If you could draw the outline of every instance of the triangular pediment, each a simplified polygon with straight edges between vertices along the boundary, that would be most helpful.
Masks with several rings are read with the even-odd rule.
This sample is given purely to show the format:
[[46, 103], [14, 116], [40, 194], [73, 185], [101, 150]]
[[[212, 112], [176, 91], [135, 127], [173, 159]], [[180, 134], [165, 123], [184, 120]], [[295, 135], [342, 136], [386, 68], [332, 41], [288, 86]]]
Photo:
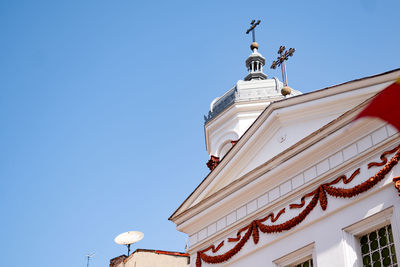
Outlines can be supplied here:
[[170, 218], [174, 221], [192, 209], [199, 209], [203, 202], [208, 202], [218, 194], [222, 195], [240, 179], [245, 179], [246, 175], [253, 173], [261, 166], [283, 152], [288, 151], [310, 135], [314, 135], [326, 125], [336, 123], [345, 112], [350, 111], [363, 103], [387, 86], [400, 75], [400, 70], [346, 83], [279, 101], [273, 103], [266, 108], [240, 139], [236, 145], [229, 151], [219, 164], [203, 181]]

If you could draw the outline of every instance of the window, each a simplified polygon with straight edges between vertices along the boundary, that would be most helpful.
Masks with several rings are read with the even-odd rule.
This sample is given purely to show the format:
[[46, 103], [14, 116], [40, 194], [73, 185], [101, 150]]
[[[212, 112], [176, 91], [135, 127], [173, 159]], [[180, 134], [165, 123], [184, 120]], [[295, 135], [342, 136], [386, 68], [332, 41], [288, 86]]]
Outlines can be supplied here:
[[275, 265], [279, 267], [312, 267], [313, 265], [314, 243], [305, 246], [282, 257], [278, 259], [274, 260]]
[[313, 262], [312, 259], [313, 258], [309, 259], [299, 264], [295, 265], [295, 267], [311, 267], [313, 266]]
[[360, 237], [361, 254], [363, 266], [397, 266], [395, 248], [393, 239], [392, 228], [390, 224], [379, 229], [375, 230]]
[[348, 267], [358, 266], [379, 267], [397, 267], [398, 265], [397, 255], [399, 254], [397, 240], [399, 240], [398, 232], [392, 229], [398, 229], [397, 218], [398, 215], [393, 212], [393, 207], [389, 207], [374, 214], [343, 229], [343, 244], [345, 259], [345, 266]]

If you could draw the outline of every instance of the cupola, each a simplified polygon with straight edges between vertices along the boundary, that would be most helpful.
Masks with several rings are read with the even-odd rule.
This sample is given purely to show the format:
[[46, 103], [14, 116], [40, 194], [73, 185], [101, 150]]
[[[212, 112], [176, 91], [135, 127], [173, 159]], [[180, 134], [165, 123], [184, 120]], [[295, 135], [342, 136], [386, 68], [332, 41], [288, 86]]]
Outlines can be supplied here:
[[248, 72], [244, 79], [239, 81], [229, 90], [221, 96], [214, 99], [211, 103], [209, 113], [204, 117], [205, 121], [205, 132], [206, 146], [210, 159], [206, 166], [213, 170], [260, 114], [272, 102], [296, 95], [301, 94], [301, 92], [294, 90], [283, 90], [284, 84], [277, 78], [267, 79], [267, 75], [262, 72], [265, 65], [265, 58], [258, 52], [259, 44], [255, 42], [254, 29], [261, 21], [252, 21], [252, 26], [246, 33], [253, 32], [253, 41], [250, 47], [252, 52], [245, 62]]
[[248, 71], [248, 75], [244, 78], [245, 81], [256, 80], [263, 80], [267, 79], [267, 74], [266, 76], [263, 72], [263, 68], [265, 64], [265, 59], [258, 51], [258, 43], [254, 41], [251, 45], [251, 49], [253, 52], [248, 58], [246, 61], [246, 66]]

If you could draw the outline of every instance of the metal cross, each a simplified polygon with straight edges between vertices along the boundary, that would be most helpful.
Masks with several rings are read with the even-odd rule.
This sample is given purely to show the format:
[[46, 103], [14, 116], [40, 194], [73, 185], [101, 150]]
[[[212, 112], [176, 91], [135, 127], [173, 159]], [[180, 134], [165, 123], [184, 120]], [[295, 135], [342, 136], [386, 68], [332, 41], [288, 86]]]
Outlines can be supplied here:
[[277, 69], [275, 68], [281, 66], [282, 72], [282, 79], [284, 83], [284, 86], [287, 86], [287, 78], [285, 61], [287, 61], [289, 57], [293, 56], [294, 52], [295, 52], [295, 48], [290, 48], [289, 51], [284, 50], [287, 48], [284, 46], [280, 46], [279, 50], [278, 51], [279, 57], [278, 55], [277, 60], [272, 62], [271, 69]]
[[252, 37], [254, 43], [255, 41], [255, 30], [256, 26], [260, 24], [261, 21], [259, 19], [257, 22], [254, 20], [252, 20], [251, 23], [252, 26], [246, 31], [246, 34], [250, 34], [248, 33], [252, 32]]

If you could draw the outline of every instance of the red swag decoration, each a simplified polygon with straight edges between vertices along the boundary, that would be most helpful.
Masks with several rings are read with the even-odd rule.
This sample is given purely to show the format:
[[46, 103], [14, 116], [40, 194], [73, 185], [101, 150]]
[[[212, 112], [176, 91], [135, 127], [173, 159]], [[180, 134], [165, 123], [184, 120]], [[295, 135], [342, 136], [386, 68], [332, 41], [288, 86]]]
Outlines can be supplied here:
[[400, 76], [396, 82], [387, 87], [382, 91], [376, 95], [368, 105], [355, 119], [368, 116], [373, 117], [377, 117], [393, 125], [400, 133], [400, 111], [399, 107], [400, 93]]
[[393, 180], [395, 187], [398, 191], [399, 193], [399, 197], [400, 195], [400, 176], [396, 177], [394, 177]]
[[[305, 205], [305, 199], [312, 197], [311, 201], [308, 204], [297, 216], [277, 225], [265, 225], [264, 222], [271, 218], [271, 222], [275, 222], [285, 211], [285, 209], [280, 210], [276, 216], [272, 213], [261, 219], [253, 221], [248, 225], [239, 230], [235, 238], [228, 238], [228, 242], [238, 242], [233, 248], [221, 255], [210, 256], [204, 253], [210, 250], [215, 254], [224, 244], [223, 240], [216, 248], [212, 245], [205, 249], [197, 252], [196, 267], [201, 267], [203, 261], [208, 263], [215, 264], [227, 261], [241, 250], [251, 236], [255, 245], [259, 240], [259, 232], [266, 233], [276, 233], [289, 230], [301, 223], [310, 213], [316, 207], [319, 201], [322, 210], [326, 210], [328, 202], [327, 195], [343, 198], [350, 198], [369, 190], [379, 182], [384, 179], [385, 175], [390, 172], [393, 167], [397, 164], [400, 159], [400, 144], [397, 147], [389, 151], [386, 151], [380, 156], [381, 162], [373, 162], [368, 164], [368, 168], [385, 165], [376, 174], [360, 184], [348, 189], [343, 188], [331, 187], [341, 181], [345, 184], [349, 183], [360, 173], [360, 169], [355, 170], [352, 175], [348, 178], [343, 174], [332, 181], [321, 185], [313, 191], [303, 196], [300, 204], [289, 204], [290, 209], [301, 208]], [[392, 179], [400, 195], [400, 176]], [[397, 152], [388, 163], [386, 156], [395, 152]]]
[[207, 166], [210, 170], [211, 171], [218, 165], [220, 161], [219, 162], [219, 157], [214, 157], [216, 156], [211, 155], [211, 157], [209, 161], [208, 161], [206, 165], [207, 165]]

